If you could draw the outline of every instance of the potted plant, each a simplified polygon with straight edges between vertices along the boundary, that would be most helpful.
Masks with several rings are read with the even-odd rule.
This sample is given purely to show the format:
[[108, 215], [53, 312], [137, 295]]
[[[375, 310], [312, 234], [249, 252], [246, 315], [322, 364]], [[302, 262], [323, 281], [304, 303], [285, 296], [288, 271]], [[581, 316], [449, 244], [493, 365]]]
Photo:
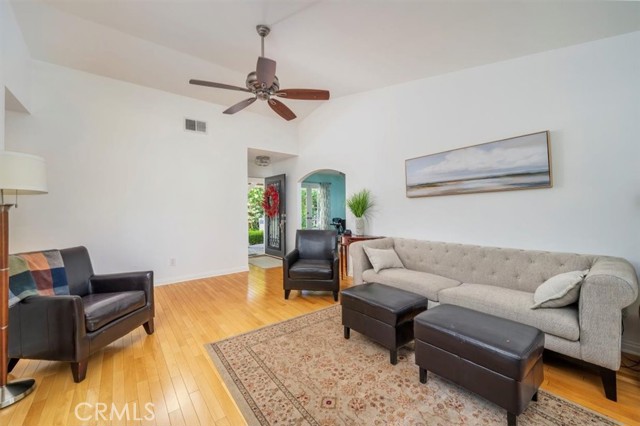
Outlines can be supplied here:
[[369, 217], [374, 204], [371, 193], [368, 189], [364, 189], [351, 195], [347, 200], [347, 205], [352, 214], [355, 216], [355, 235], [365, 235], [364, 224], [365, 218]]

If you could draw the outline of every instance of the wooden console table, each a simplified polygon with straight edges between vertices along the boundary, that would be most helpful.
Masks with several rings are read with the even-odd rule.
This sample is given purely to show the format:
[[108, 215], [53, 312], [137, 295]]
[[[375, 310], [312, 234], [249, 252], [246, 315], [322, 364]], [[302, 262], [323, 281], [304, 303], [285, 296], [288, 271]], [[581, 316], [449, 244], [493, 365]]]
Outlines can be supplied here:
[[384, 238], [380, 236], [356, 235], [342, 235], [340, 242], [340, 257], [341, 275], [341, 279], [348, 275], [348, 267], [349, 245], [354, 242]]

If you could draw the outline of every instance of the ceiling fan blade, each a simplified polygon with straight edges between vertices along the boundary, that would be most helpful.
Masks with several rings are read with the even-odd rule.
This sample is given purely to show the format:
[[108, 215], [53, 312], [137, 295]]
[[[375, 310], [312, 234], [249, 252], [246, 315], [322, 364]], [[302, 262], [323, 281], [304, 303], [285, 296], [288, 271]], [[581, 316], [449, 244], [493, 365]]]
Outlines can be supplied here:
[[256, 76], [259, 83], [264, 84], [263, 88], [270, 88], [272, 85], [275, 77], [276, 67], [276, 62], [268, 58], [260, 56], [258, 59], [256, 67]]
[[192, 79], [188, 81], [190, 84], [218, 88], [223, 89], [240, 91], [247, 92], [251, 93], [252, 91], [248, 89], [236, 86], [206, 81]]
[[269, 99], [268, 102], [269, 106], [279, 115], [283, 118], [288, 121], [295, 119], [296, 115], [285, 105], [281, 102], [275, 99]]
[[330, 92], [326, 90], [306, 89], [282, 89], [274, 94], [278, 96], [290, 99], [305, 100], [328, 100], [330, 97]]
[[222, 112], [225, 114], [233, 114], [240, 111], [253, 103], [257, 100], [257, 97], [252, 97], [254, 98], [249, 98], [242, 101], [230, 107], [224, 111]]

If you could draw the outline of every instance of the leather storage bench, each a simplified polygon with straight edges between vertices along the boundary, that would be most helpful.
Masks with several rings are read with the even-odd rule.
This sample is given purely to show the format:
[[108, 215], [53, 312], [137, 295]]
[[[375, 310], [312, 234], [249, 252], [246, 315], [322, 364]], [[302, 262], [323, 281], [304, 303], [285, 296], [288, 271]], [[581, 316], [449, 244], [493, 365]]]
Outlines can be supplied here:
[[420, 382], [427, 383], [427, 370], [461, 386], [506, 409], [509, 425], [516, 425], [518, 415], [524, 411], [532, 399], [536, 402], [538, 389], [543, 380], [543, 366], [542, 357], [544, 345], [544, 333], [533, 327], [502, 318], [453, 305], [440, 305], [415, 317], [414, 322], [415, 344], [415, 362], [419, 366]]
[[413, 340], [413, 318], [418, 314], [426, 310], [428, 301], [426, 297], [400, 289], [376, 283], [369, 283], [351, 287], [341, 292], [342, 317], [342, 323], [344, 327], [344, 337], [349, 340], [351, 328], [375, 341], [390, 350], [390, 361], [393, 365], [397, 364], [397, 349]]

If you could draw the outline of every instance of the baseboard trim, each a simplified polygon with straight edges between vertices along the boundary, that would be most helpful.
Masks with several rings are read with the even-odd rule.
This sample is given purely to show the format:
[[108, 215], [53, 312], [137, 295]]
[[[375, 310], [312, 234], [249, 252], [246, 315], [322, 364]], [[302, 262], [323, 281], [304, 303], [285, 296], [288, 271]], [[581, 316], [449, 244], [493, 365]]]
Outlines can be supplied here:
[[640, 356], [640, 342], [627, 341], [623, 340], [621, 346], [622, 352], [634, 355]]
[[246, 272], [249, 270], [247, 265], [247, 267], [243, 267], [223, 269], [208, 272], [199, 274], [194, 274], [182, 276], [172, 277], [154, 281], [154, 286], [160, 286], [179, 283], [181, 282], [207, 278], [225, 275], [242, 272]]

